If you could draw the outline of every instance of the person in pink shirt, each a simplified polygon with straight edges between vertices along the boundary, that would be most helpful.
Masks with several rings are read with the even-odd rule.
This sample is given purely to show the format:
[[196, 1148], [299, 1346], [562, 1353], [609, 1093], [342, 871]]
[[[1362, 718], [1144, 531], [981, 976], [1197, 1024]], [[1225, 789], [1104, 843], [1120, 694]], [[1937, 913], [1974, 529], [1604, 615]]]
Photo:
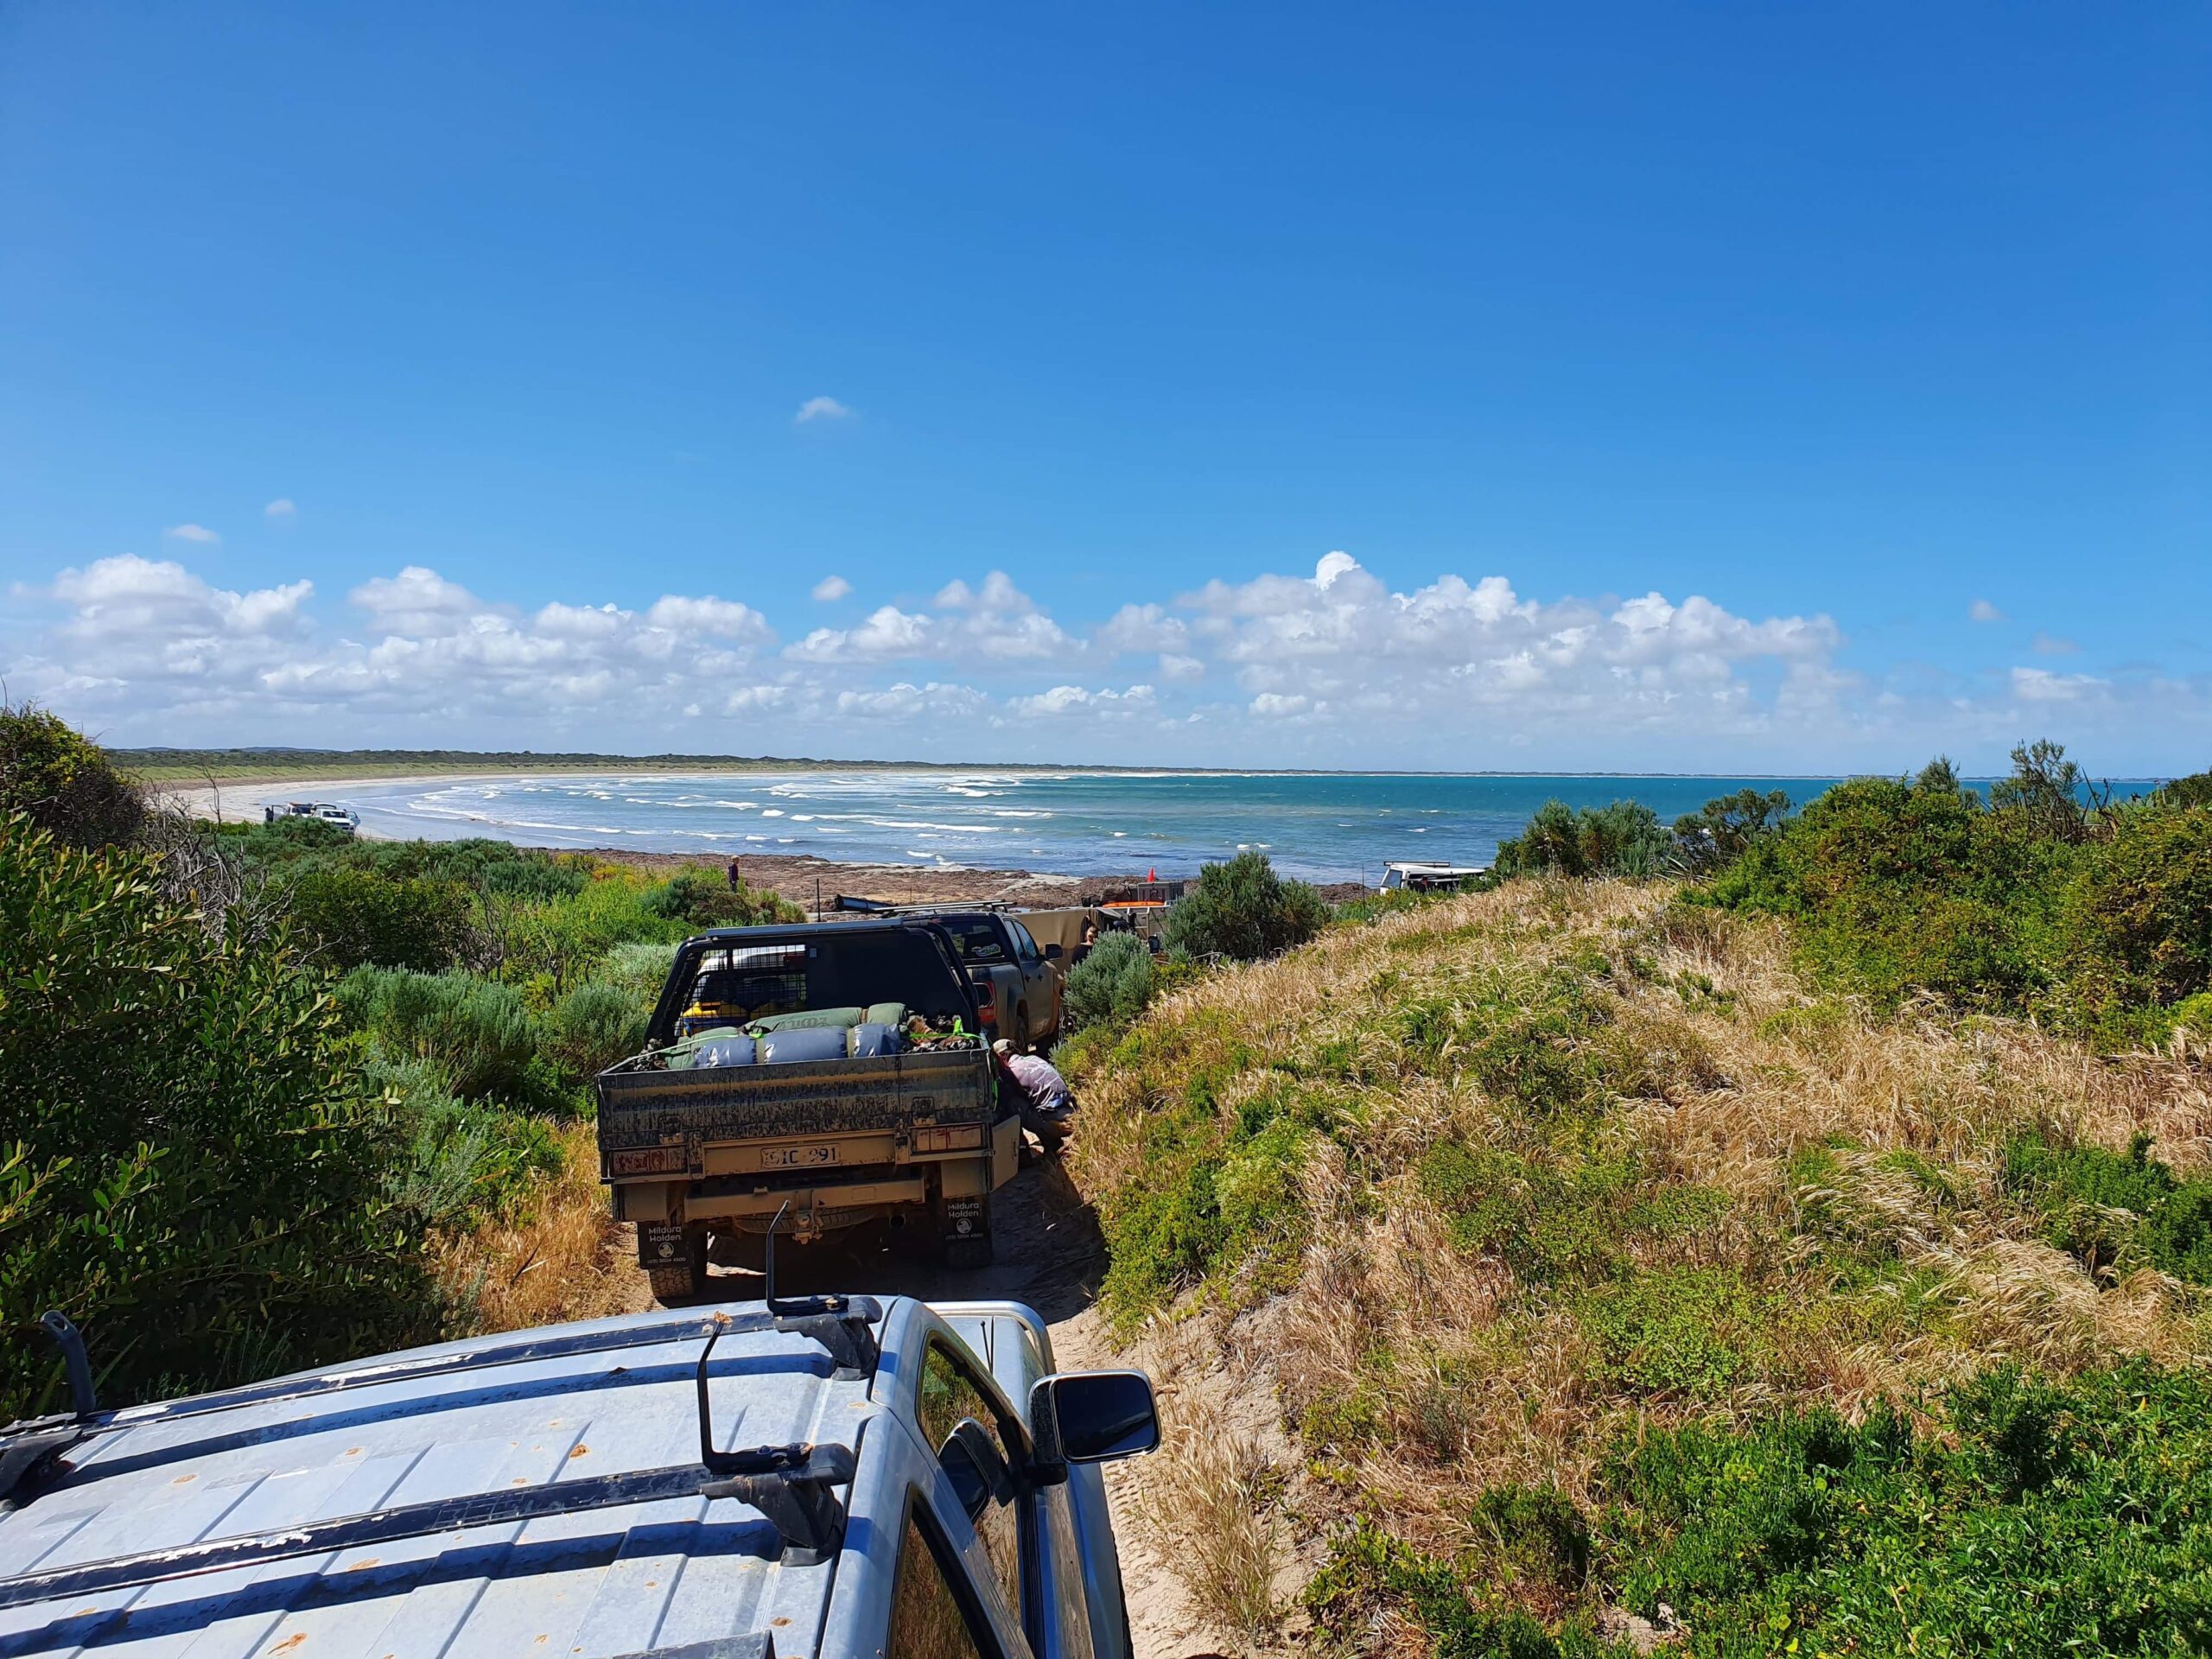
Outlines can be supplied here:
[[1072, 1113], [1074, 1104], [1065, 1079], [1049, 1062], [1036, 1055], [1016, 1052], [1009, 1040], [1001, 1039], [993, 1043], [993, 1053], [1004, 1090], [1012, 1093], [1026, 1130], [1035, 1135], [1046, 1151], [1057, 1151], [1066, 1138], [1065, 1121]]

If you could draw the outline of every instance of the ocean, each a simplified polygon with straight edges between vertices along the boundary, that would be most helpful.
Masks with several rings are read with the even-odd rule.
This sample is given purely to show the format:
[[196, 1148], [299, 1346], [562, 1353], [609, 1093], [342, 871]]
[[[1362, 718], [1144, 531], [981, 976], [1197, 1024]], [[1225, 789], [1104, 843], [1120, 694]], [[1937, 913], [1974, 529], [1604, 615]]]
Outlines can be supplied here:
[[810, 855], [845, 861], [1022, 869], [1047, 874], [1148, 873], [1179, 878], [1248, 848], [1263, 851], [1284, 872], [1317, 880], [1376, 880], [1389, 860], [1484, 864], [1548, 798], [1579, 807], [1630, 798], [1647, 804], [1666, 822], [1745, 786], [1783, 790], [1801, 805], [1835, 779], [1691, 777], [998, 772], [973, 771], [836, 771], [791, 773], [529, 775], [353, 785], [345, 796], [370, 833], [390, 837], [488, 836], [540, 847], [689, 852], [715, 859], [746, 854]]

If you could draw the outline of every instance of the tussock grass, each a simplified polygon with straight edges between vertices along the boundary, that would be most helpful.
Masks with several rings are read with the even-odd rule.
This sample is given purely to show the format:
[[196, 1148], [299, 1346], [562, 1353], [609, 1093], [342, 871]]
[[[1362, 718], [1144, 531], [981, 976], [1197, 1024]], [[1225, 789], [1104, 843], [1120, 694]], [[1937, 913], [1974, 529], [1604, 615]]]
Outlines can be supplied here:
[[436, 1277], [448, 1294], [452, 1334], [488, 1333], [638, 1310], [636, 1274], [623, 1272], [613, 1249], [618, 1231], [600, 1181], [594, 1126], [579, 1122], [557, 1131], [561, 1159], [558, 1171], [537, 1185], [516, 1217], [435, 1240], [433, 1252]]
[[[1170, 993], [1114, 1046], [1085, 1046], [1076, 1177], [1097, 1204], [1113, 1256], [1104, 1301], [1120, 1325], [1207, 1306], [1249, 1371], [1273, 1379], [1282, 1420], [1308, 1464], [1295, 1499], [1302, 1526], [1329, 1531], [1365, 1516], [1380, 1562], [1405, 1547], [1474, 1572], [1497, 1552], [1495, 1493], [1544, 1493], [1592, 1516], [1618, 1495], [1608, 1461], [1623, 1444], [1697, 1425], [1733, 1433], [1821, 1410], [1857, 1424], [1882, 1411], [1933, 1431], [1948, 1389], [2016, 1364], [2060, 1380], [2132, 1359], [2195, 1365], [2210, 1342], [2197, 1284], [2153, 1265], [2164, 1232], [2118, 1264], [2069, 1244], [2087, 1224], [2006, 1173], [2018, 1140], [2119, 1154], [2139, 1140], [2182, 1181], [2212, 1164], [2212, 1089], [2184, 1051], [2100, 1058], [2028, 1025], [1915, 1002], [1886, 1017], [1801, 978], [1781, 924], [1678, 903], [1671, 886], [1525, 881], [1331, 931], [1310, 947]], [[1222, 1538], [1237, 1484], [1228, 1447], [1184, 1459], [1181, 1522]], [[1602, 1571], [1585, 1587], [1503, 1579], [1487, 1593], [1545, 1622], [1608, 1614]]]

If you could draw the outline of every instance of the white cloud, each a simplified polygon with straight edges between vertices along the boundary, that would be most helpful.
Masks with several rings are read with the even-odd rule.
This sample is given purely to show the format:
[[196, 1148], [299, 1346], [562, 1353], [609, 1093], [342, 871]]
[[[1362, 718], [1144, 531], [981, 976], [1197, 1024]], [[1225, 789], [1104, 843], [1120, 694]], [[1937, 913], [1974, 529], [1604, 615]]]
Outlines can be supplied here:
[[804, 424], [820, 420], [842, 420], [853, 417], [855, 411], [832, 397], [817, 396], [808, 399], [801, 404], [794, 418], [794, 424]]
[[269, 502], [264, 509], [265, 518], [272, 521], [288, 521], [296, 517], [297, 510], [293, 500], [289, 498], [278, 498]]
[[983, 661], [1005, 664], [1058, 659], [1079, 651], [1080, 644], [1065, 632], [1002, 572], [993, 571], [976, 588], [956, 579], [934, 595], [932, 612], [907, 612], [890, 604], [877, 607], [860, 626], [849, 629], [816, 628], [786, 652], [793, 659], [820, 664], [847, 664], [907, 660]]
[[1156, 705], [1156, 694], [1149, 684], [1138, 684], [1123, 690], [1103, 689], [1094, 690], [1074, 685], [1059, 685], [1035, 696], [1012, 697], [1006, 705], [1009, 712], [1020, 717], [1053, 717], [1084, 711], [1122, 714], [1151, 711]]
[[1843, 632], [1828, 616], [1739, 614], [1713, 598], [1653, 591], [1595, 600], [1526, 595], [1503, 575], [1439, 575], [1423, 585], [1394, 590], [1345, 553], [1331, 553], [1302, 573], [1205, 583], [1179, 598], [1117, 597], [1081, 622], [1052, 615], [1004, 570], [943, 582], [925, 602], [883, 596], [850, 627], [813, 627], [781, 650], [772, 620], [751, 602], [710, 594], [488, 598], [421, 563], [362, 581], [345, 601], [323, 601], [305, 580], [238, 592], [217, 587], [180, 563], [122, 556], [60, 571], [47, 586], [16, 588], [0, 658], [10, 693], [35, 696], [121, 741], [323, 742], [639, 748], [656, 723], [692, 720], [687, 747], [890, 758], [1103, 760], [1147, 764], [1618, 767], [1903, 767], [1941, 749], [1990, 762], [2047, 715], [2070, 745], [2109, 766], [2133, 744], [2139, 763], [2168, 770], [2212, 740], [2212, 682], [2133, 668], [2110, 678], [2024, 666], [1980, 679], [1938, 668], [1872, 674], [1846, 660]]
[[983, 693], [970, 687], [931, 682], [922, 687], [904, 681], [877, 690], [849, 690], [837, 694], [835, 707], [839, 715], [863, 716], [870, 720], [907, 721], [923, 717], [963, 718], [979, 715], [989, 702]]
[[2040, 655], [2077, 655], [2081, 649], [2077, 642], [2070, 639], [2056, 636], [2044, 632], [2038, 632], [2033, 639], [2032, 648]]
[[1968, 619], [1974, 622], [1985, 624], [1999, 622], [2005, 620], [2004, 613], [1988, 599], [1978, 597], [1973, 601], [1968, 608]]
[[2010, 677], [2012, 692], [2021, 701], [2037, 702], [2072, 702], [2109, 686], [2110, 682], [2086, 674], [2058, 674], [2036, 667], [2016, 667], [2012, 670]]
[[832, 574], [815, 584], [810, 591], [812, 599], [819, 602], [834, 602], [849, 596], [853, 590], [851, 583], [841, 575]]
[[709, 596], [695, 598], [670, 595], [658, 599], [646, 613], [646, 621], [652, 626], [686, 635], [710, 637], [754, 643], [768, 643], [773, 637], [764, 615], [745, 604]]
[[219, 543], [221, 538], [218, 532], [195, 523], [187, 523], [168, 527], [162, 532], [165, 537], [203, 544]]
[[1158, 603], [1135, 604], [1125, 604], [1098, 631], [1095, 640], [1103, 649], [1116, 654], [1179, 651], [1188, 639], [1189, 626], [1180, 619], [1171, 615]]
[[378, 627], [388, 633], [408, 635], [441, 632], [473, 618], [490, 615], [489, 608], [465, 588], [442, 577], [424, 566], [409, 565], [393, 577], [377, 577], [354, 588], [349, 596], [353, 604], [369, 614]]

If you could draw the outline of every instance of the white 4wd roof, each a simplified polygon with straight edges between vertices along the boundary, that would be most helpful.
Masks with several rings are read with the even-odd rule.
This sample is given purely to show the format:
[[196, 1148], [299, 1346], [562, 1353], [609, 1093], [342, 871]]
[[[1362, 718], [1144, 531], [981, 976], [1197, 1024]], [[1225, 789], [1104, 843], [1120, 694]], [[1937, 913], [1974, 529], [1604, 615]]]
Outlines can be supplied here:
[[[823, 1299], [780, 1318], [756, 1302], [470, 1339], [187, 1400], [12, 1427], [0, 1442], [0, 1651], [218, 1656], [631, 1655], [748, 1659], [866, 1649], [879, 1642], [914, 1505], [925, 1506], [952, 1577], [982, 1564], [963, 1592], [969, 1620], [1007, 1652], [1126, 1648], [1116, 1560], [1096, 1470], [1063, 1463], [1037, 1496], [1083, 1552], [1024, 1568], [1020, 1609], [976, 1588], [989, 1566], [915, 1419], [925, 1356], [948, 1344], [1001, 1405], [1014, 1402], [1052, 1365], [1037, 1316], [1012, 1303], [948, 1307], [950, 1323], [911, 1300]], [[1010, 1430], [1028, 1456], [1026, 1404]], [[1058, 1613], [1027, 1605], [1036, 1587]]]

